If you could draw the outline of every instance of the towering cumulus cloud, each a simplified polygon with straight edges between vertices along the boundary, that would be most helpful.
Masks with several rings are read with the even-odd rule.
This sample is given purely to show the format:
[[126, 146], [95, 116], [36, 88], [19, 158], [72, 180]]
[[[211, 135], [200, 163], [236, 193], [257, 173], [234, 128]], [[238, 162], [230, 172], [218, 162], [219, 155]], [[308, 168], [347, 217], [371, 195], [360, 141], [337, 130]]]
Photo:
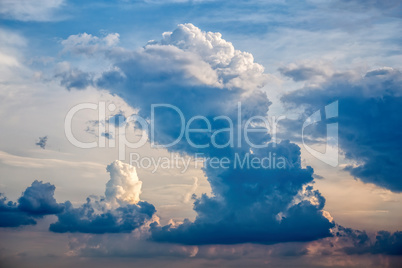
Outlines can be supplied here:
[[135, 168], [129, 165], [123, 163], [119, 161], [115, 161], [115, 162], [108, 166], [107, 170], [110, 174], [110, 179], [106, 185], [106, 189], [105, 193], [106, 201], [114, 205], [135, 204], [140, 201], [140, 195], [141, 191], [142, 183], [138, 178]]
[[54, 232], [58, 232], [62, 233], [67, 232], [97, 233], [113, 233], [130, 232], [140, 227], [145, 223], [150, 220], [155, 212], [154, 206], [144, 201], [140, 201], [139, 197], [141, 188], [141, 183], [138, 179], [135, 169], [132, 167], [119, 161], [115, 161], [106, 168], [110, 175], [110, 179], [107, 183], [106, 188], [105, 197], [95, 198], [97, 197], [87, 197], [87, 202], [78, 208], [74, 208], [71, 203], [67, 201], [63, 213], [57, 215], [58, 221], [50, 225], [50, 230]]
[[[400, 70], [391, 68], [383, 68], [370, 71], [362, 75], [357, 72], [336, 73], [327, 77], [325, 81], [317, 86], [313, 87], [308, 86], [284, 96], [282, 100], [286, 103], [298, 106], [304, 105], [307, 107], [305, 116], [334, 101], [339, 100], [339, 144], [347, 159], [354, 161], [355, 165], [350, 165], [345, 168], [354, 176], [367, 183], [372, 183], [395, 192], [402, 192], [402, 179], [401, 175], [402, 147], [401, 139], [402, 119], [400, 115], [402, 111], [402, 74]], [[313, 125], [310, 132], [314, 138], [325, 136], [325, 128]], [[302, 127], [296, 122], [292, 122], [291, 128]]]
[[[105, 55], [115, 63], [110, 71], [104, 72], [95, 84], [121, 96], [134, 107], [139, 109], [139, 115], [145, 118], [154, 120], [155, 131], [154, 142], [160, 145], [167, 144], [175, 140], [180, 134], [181, 122], [177, 111], [165, 107], [156, 109], [153, 119], [151, 115], [151, 104], [167, 104], [176, 106], [182, 113], [186, 121], [197, 115], [190, 128], [206, 128], [205, 120], [199, 120], [201, 115], [211, 123], [211, 131], [207, 133], [192, 133], [167, 149], [184, 154], [203, 153], [205, 157], [227, 157], [233, 162], [236, 157], [242, 159], [248, 155], [261, 158], [271, 155], [284, 159], [285, 165], [281, 168], [223, 168], [206, 165], [204, 170], [212, 187], [213, 196], [203, 195], [194, 199], [194, 210], [198, 213], [195, 222], [185, 220], [183, 224], [161, 226], [156, 223], [151, 225], [152, 239], [156, 241], [190, 244], [227, 244], [253, 242], [262, 244], [290, 241], [310, 241], [331, 235], [332, 221], [323, 216], [324, 198], [308, 184], [313, 182], [311, 167], [302, 168], [300, 164], [300, 147], [287, 141], [277, 144], [269, 143], [271, 138], [265, 126], [260, 124], [248, 124], [248, 128], [263, 130], [249, 135], [253, 145], [242, 135], [242, 131], [234, 133], [232, 138], [237, 144], [230, 144], [231, 133], [223, 130], [213, 137], [218, 145], [212, 143], [211, 133], [227, 128], [244, 129], [248, 119], [254, 116], [265, 118], [271, 103], [264, 92], [259, 90], [269, 78], [261, 65], [255, 63], [251, 54], [236, 50], [230, 42], [225, 41], [219, 33], [204, 32], [191, 24], [185, 24], [170, 32], [164, 33], [161, 41], [151, 41], [141, 50], [135, 52], [112, 48]], [[89, 201], [88, 204], [77, 210], [66, 209], [76, 215], [86, 215], [92, 222], [96, 220], [85, 206], [94, 207]], [[57, 230], [57, 226], [67, 226], [71, 215], [66, 218], [60, 217], [60, 223], [52, 226], [51, 230]]]

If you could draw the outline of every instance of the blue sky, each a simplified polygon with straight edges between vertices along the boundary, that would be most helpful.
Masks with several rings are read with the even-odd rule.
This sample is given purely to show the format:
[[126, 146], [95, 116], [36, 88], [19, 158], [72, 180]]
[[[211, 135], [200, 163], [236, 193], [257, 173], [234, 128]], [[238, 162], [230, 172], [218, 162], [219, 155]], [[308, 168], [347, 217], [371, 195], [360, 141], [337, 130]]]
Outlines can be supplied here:
[[402, 252], [401, 215], [402, 187], [400, 174], [402, 121], [400, 117], [402, 92], [401, 5], [399, 1], [356, 0], [256, 1], [79, 1], [65, 0], [17, 1], [5, 0], [0, 2], [0, 116], [3, 127], [0, 133], [0, 262], [2, 267], [64, 267], [107, 266], [130, 267], [135, 263], [147, 267], [210, 267], [400, 267]]

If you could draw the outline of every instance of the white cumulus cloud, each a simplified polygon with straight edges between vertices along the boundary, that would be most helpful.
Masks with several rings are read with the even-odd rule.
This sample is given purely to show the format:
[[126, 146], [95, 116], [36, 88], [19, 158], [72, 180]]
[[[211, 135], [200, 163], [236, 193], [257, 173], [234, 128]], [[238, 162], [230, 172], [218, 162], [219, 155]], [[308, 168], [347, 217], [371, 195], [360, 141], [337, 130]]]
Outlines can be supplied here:
[[105, 192], [106, 200], [112, 204], [116, 204], [120, 205], [127, 204], [137, 204], [140, 200], [140, 196], [142, 184], [142, 181], [139, 180], [135, 167], [124, 163], [118, 160], [114, 161], [114, 162], [107, 166], [107, 170], [110, 174], [110, 179], [107, 183]]
[[223, 86], [230, 88], [235, 87], [245, 89], [255, 89], [263, 86], [268, 78], [268, 74], [264, 74], [264, 66], [254, 62], [252, 54], [235, 49], [232, 43], [223, 39], [221, 33], [205, 32], [190, 23], [185, 24], [181, 24], [172, 32], [164, 32], [161, 42], [150, 42], [150, 44], [156, 44], [166, 46], [174, 46], [183, 51], [188, 52], [199, 57], [201, 61], [207, 63], [210, 67], [216, 73], [217, 83]]
[[62, 41], [61, 43], [64, 47], [63, 52], [70, 52], [74, 54], [82, 54], [91, 55], [97, 52], [103, 51], [108, 48], [112, 47], [118, 44], [120, 35], [117, 33], [111, 33], [103, 37], [98, 37], [90, 34], [84, 33], [74, 35], [70, 35], [67, 39]]

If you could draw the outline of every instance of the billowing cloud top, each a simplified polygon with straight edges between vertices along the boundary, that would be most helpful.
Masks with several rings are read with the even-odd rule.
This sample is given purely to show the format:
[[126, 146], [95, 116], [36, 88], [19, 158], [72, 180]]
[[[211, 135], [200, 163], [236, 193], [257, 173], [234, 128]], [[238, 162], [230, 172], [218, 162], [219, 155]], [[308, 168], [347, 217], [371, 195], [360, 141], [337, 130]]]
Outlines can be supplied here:
[[133, 166], [128, 165], [116, 160], [112, 164], [108, 165], [107, 170], [110, 174], [110, 179], [106, 185], [106, 189], [105, 193], [106, 201], [112, 204], [116, 204], [120, 205], [127, 204], [135, 204], [140, 201], [140, 197], [142, 182], [138, 178], [136, 170]]
[[110, 174], [110, 179], [106, 185], [105, 197], [96, 197], [92, 196], [87, 198], [87, 202], [78, 208], [74, 208], [70, 202], [66, 202], [66, 207], [63, 213], [58, 214], [58, 221], [50, 225], [50, 231], [62, 233], [69, 232], [96, 233], [113, 233], [130, 232], [142, 226], [150, 220], [156, 211], [154, 206], [144, 201], [140, 201], [139, 197], [142, 183], [138, 178], [134, 167], [119, 161], [115, 161], [108, 166], [107, 170]]
[[162, 41], [158, 42], [153, 41], [149, 42], [146, 48], [151, 49], [155, 49], [154, 45], [173, 46], [185, 52], [183, 56], [191, 53], [192, 57], [208, 64], [203, 64], [205, 69], [205, 75], [208, 75], [210, 80], [206, 77], [199, 77], [199, 79], [207, 84], [220, 87], [250, 89], [255, 89], [263, 86], [268, 77], [264, 72], [264, 66], [254, 62], [253, 54], [236, 50], [231, 43], [223, 39], [221, 33], [205, 32], [191, 24], [181, 24], [172, 32], [164, 32]]
[[[237, 169], [232, 166], [228, 169], [206, 167], [204, 171], [211, 185], [213, 196], [203, 195], [194, 199], [194, 209], [198, 215], [194, 222], [187, 220], [182, 224], [176, 225], [160, 226], [156, 223], [152, 224], [152, 240], [188, 244], [227, 244], [252, 242], [265, 244], [289, 241], [307, 241], [329, 236], [333, 224], [322, 212], [325, 200], [318, 191], [314, 191], [308, 184], [313, 182], [313, 171], [310, 167], [302, 168], [300, 164], [300, 147], [287, 141], [268, 145], [270, 137], [266, 128], [266, 133], [254, 137], [253, 144], [266, 145], [264, 149], [256, 149], [246, 142], [244, 136], [235, 134], [234, 140], [241, 139], [241, 145], [221, 147], [212, 146], [209, 133], [191, 136], [193, 144], [210, 144], [206, 147], [198, 148], [190, 145], [187, 139], [183, 139], [168, 150], [185, 154], [200, 152], [209, 157], [227, 157], [234, 162], [236, 154], [239, 158], [246, 157], [252, 151], [251, 156], [260, 158], [274, 154], [286, 163], [284, 169]], [[122, 96], [127, 103], [138, 109], [141, 116], [150, 119], [150, 109], [152, 104], [164, 103], [178, 107], [185, 117], [201, 116], [210, 119], [212, 130], [221, 130], [228, 127], [228, 123], [223, 120], [212, 120], [217, 116], [225, 116], [233, 122], [233, 128], [243, 127], [246, 121], [253, 116], [266, 117], [270, 103], [265, 93], [259, 90], [267, 77], [262, 66], [254, 62], [251, 54], [235, 50], [232, 44], [223, 39], [220, 33], [203, 32], [192, 24], [179, 25], [173, 32], [164, 33], [161, 42], [151, 41], [143, 48], [137, 51], [130, 51], [112, 48], [107, 51], [100, 49], [113, 63], [112, 69], [104, 72], [94, 85], [107, 89]], [[175, 111], [164, 110], [154, 117], [155, 135], [155, 143], [166, 144], [178, 136], [181, 122]], [[226, 131], [218, 138], [225, 141], [229, 136]], [[241, 102], [242, 116], [238, 118], [237, 107]], [[113, 198], [120, 194], [112, 193]], [[83, 54], [90, 56], [92, 52]], [[128, 178], [125, 172], [123, 178]]]
[[64, 204], [57, 203], [54, 197], [55, 186], [50, 184], [35, 180], [23, 193], [21, 197], [18, 199], [18, 203], [6, 200], [8, 199], [0, 194], [0, 227], [16, 227], [22, 225], [32, 225], [36, 224], [36, 219], [48, 215], [57, 214], [62, 212], [64, 208]]
[[[402, 259], [402, 215], [398, 206], [402, 199], [402, 41], [402, 0], [215, 1], [211, 0], [0, 0], [0, 115], [2, 124], [0, 145], [0, 189], [9, 189], [11, 201], [0, 193], [0, 267], [52, 266], [59, 267], [157, 266], [176, 267], [401, 267]], [[97, 148], [83, 149], [66, 140], [66, 135], [81, 141], [97, 143]], [[331, 167], [324, 164], [318, 155], [338, 157], [339, 166]], [[141, 135], [150, 140], [140, 148], [131, 148]], [[165, 149], [151, 149], [174, 141], [181, 135], [180, 141]], [[76, 108], [84, 108], [73, 115], [71, 132], [66, 129], [70, 117]], [[85, 108], [85, 103], [98, 104], [98, 111]], [[284, 133], [276, 133], [274, 124], [279, 122]], [[321, 121], [310, 125], [308, 118]], [[50, 183], [42, 180], [51, 174]], [[35, 182], [22, 185], [28, 178]], [[161, 104], [153, 111], [152, 104]]]
[[[150, 41], [141, 51], [133, 52], [115, 47], [119, 40], [119, 34], [115, 33], [102, 37], [97, 37], [86, 33], [70, 36], [61, 42], [64, 47], [63, 51], [89, 56], [98, 53], [103, 53], [114, 60], [122, 63], [116, 65], [117, 69], [110, 72], [108, 78], [114, 77], [117, 82], [123, 78], [126, 72], [124, 62], [136, 71], [138, 75], [149, 79], [154, 75], [159, 74], [158, 78], [170, 83], [176, 75], [181, 74], [180, 84], [186, 83], [190, 85], [206, 85], [221, 88], [249, 90], [262, 87], [270, 77], [264, 73], [264, 66], [254, 62], [252, 54], [236, 50], [231, 43], [223, 39], [221, 33], [204, 32], [191, 24], [181, 24], [172, 32], [165, 32], [161, 41]], [[107, 86], [106, 77], [98, 81], [100, 86]], [[136, 69], [140, 66], [144, 69]]]

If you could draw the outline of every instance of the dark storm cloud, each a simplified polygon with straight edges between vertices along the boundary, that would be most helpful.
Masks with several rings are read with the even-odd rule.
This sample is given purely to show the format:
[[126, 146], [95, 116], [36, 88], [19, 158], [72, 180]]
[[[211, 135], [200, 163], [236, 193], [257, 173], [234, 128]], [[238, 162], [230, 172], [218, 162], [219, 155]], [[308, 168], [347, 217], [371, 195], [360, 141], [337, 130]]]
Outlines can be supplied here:
[[350, 255], [359, 254], [372, 254], [395, 255], [402, 255], [402, 232], [398, 231], [393, 233], [386, 231], [380, 231], [376, 233], [375, 238], [370, 238], [368, 234], [364, 231], [355, 230], [350, 228], [346, 228], [338, 226], [339, 232], [338, 230], [337, 236], [351, 239], [353, 244], [352, 246], [346, 246], [341, 249], [346, 253]]
[[133, 204], [120, 207], [114, 210], [109, 210], [103, 209], [100, 213], [96, 213], [96, 207], [100, 204], [94, 204], [90, 198], [87, 198], [87, 203], [78, 208], [74, 208], [70, 202], [66, 202], [66, 208], [64, 212], [58, 215], [58, 221], [50, 225], [49, 231], [60, 233], [70, 232], [93, 233], [97, 234], [106, 233], [128, 233], [143, 225], [145, 222], [149, 220], [156, 211], [153, 205], [146, 202], [141, 201], [137, 204]]
[[[266, 244], [293, 241], [308, 241], [331, 236], [330, 230], [333, 225], [323, 214], [325, 200], [319, 192], [306, 185], [313, 182], [313, 171], [311, 167], [302, 168], [300, 164], [300, 147], [287, 141], [270, 145], [263, 149], [252, 148], [245, 139], [234, 134], [234, 140], [241, 139], [241, 145], [233, 147], [215, 148], [210, 142], [210, 134], [190, 136], [194, 144], [209, 144], [208, 148], [194, 148], [185, 138], [167, 150], [186, 154], [201, 153], [209, 157], [227, 157], [233, 160], [236, 154], [242, 157], [252, 150], [252, 156], [263, 157], [275, 153], [277, 157], [285, 157], [287, 165], [285, 169], [225, 169], [206, 167], [205, 171], [212, 189], [213, 197], [203, 196], [194, 199], [194, 208], [197, 215], [195, 222], [187, 220], [177, 226], [152, 224], [152, 240], [157, 241], [196, 245], [201, 244], [216, 244], [257, 243]], [[228, 127], [228, 123], [222, 120], [213, 121], [214, 116], [226, 115], [234, 124], [234, 130], [237, 126], [244, 127], [245, 121], [253, 116], [266, 117], [271, 103], [264, 92], [258, 90], [267, 78], [259, 64], [254, 63], [251, 55], [234, 49], [232, 44], [222, 39], [219, 33], [204, 33], [191, 24], [181, 25], [171, 33], [166, 33], [160, 42], [151, 42], [138, 52], [127, 52], [113, 56], [109, 55], [115, 62], [114, 70], [103, 73], [97, 84], [123, 97], [126, 102], [139, 110], [139, 116], [150, 119], [152, 104], [164, 103], [176, 106], [183, 114], [187, 120], [194, 116], [205, 116], [211, 123], [213, 131]], [[176, 139], [180, 130], [180, 119], [175, 111], [165, 108], [159, 108], [154, 119], [156, 144], [166, 144]], [[253, 137], [254, 144], [267, 144], [271, 138], [266, 128], [266, 133]], [[239, 121], [237, 117], [238, 102], [241, 102], [242, 115]], [[201, 122], [195, 122], [193, 128], [204, 128]], [[221, 144], [225, 143], [228, 137], [223, 134], [220, 138]]]
[[37, 223], [35, 219], [40, 218], [46, 215], [50, 215], [60, 213], [64, 208], [64, 204], [58, 204], [53, 196], [54, 194], [55, 186], [49, 183], [45, 183], [36, 180], [23, 192], [22, 196], [18, 199], [18, 203], [8, 201], [4, 196], [0, 198], [0, 227], [16, 227], [22, 225], [33, 225]]
[[22, 195], [18, 200], [18, 208], [23, 211], [32, 215], [39, 215], [37, 216], [55, 214], [59, 213], [63, 210], [64, 206], [57, 203], [54, 197], [55, 186], [49, 183], [38, 182], [37, 180], [32, 183], [32, 185], [25, 190]]
[[[339, 124], [339, 144], [347, 159], [356, 161], [357, 165], [345, 167], [352, 175], [367, 183], [372, 183], [395, 192], [402, 192], [401, 162], [402, 158], [402, 119], [400, 115], [402, 111], [402, 74], [399, 69], [383, 68], [367, 72], [363, 77], [349, 73], [339, 73], [335, 74], [317, 88], [303, 88], [285, 95], [281, 100], [286, 104], [301, 107], [302, 105], [307, 107], [303, 116], [299, 121], [287, 121], [286, 126], [288, 133], [300, 133], [302, 123], [306, 117], [315, 111], [334, 101], [339, 101], [339, 115], [337, 119]], [[312, 126], [307, 132], [310, 138], [326, 137], [325, 123]]]
[[0, 194], [0, 227], [17, 227], [23, 225], [31, 225], [36, 224], [36, 221], [31, 217], [25, 213], [20, 211], [18, 208], [16, 203], [11, 201], [7, 201], [7, 198]]
[[[206, 169], [205, 171], [215, 195], [211, 197], [203, 195], [195, 200], [194, 206], [197, 216], [194, 222], [186, 221], [181, 225], [175, 228], [171, 226], [159, 227], [154, 226], [152, 238], [156, 241], [190, 244], [219, 244], [258, 243], [267, 244], [292, 241], [310, 241], [332, 235], [329, 230], [334, 225], [322, 215], [325, 200], [318, 191], [313, 191], [311, 186], [306, 187], [304, 195], [300, 195], [306, 199], [299, 202], [292, 202], [304, 185], [313, 181], [311, 168], [302, 169], [299, 163], [300, 151], [299, 147], [288, 142], [282, 142], [274, 148], [272, 143], [268, 149], [255, 152], [262, 155], [274, 151], [278, 157], [284, 157], [293, 165], [285, 170], [237, 169], [229, 169], [224, 171], [215, 169]], [[313, 198], [316, 202], [312, 204]]]
[[[331, 236], [331, 230], [335, 225], [323, 210], [325, 198], [310, 186], [314, 180], [312, 167], [301, 168], [300, 147], [286, 140], [278, 144], [270, 143], [266, 148], [256, 149], [245, 142], [244, 138], [235, 135], [234, 139], [240, 138], [241, 146], [221, 148], [194, 148], [184, 139], [168, 149], [183, 154], [203, 153], [209, 157], [228, 157], [232, 159], [235, 154], [243, 156], [251, 152], [255, 156], [266, 156], [273, 153], [286, 159], [286, 169], [223, 169], [206, 166], [204, 170], [212, 189], [213, 196], [194, 197], [194, 209], [197, 214], [195, 221], [186, 220], [182, 223], [162, 226], [155, 222], [151, 226], [151, 240], [191, 245], [252, 243], [267, 244], [295, 241], [311, 241]], [[223, 121], [213, 121], [214, 116], [225, 115], [234, 122], [234, 127], [243, 127], [246, 120], [253, 116], [266, 116], [271, 104], [265, 93], [258, 90], [267, 78], [261, 66], [255, 63], [249, 54], [235, 50], [231, 44], [222, 39], [220, 34], [202, 32], [191, 24], [181, 25], [171, 33], [166, 33], [160, 42], [152, 41], [139, 51], [111, 50], [104, 55], [115, 64], [110, 70], [103, 73], [95, 83], [98, 87], [107, 89], [123, 98], [126, 102], [139, 110], [139, 115], [146, 119], [151, 118], [151, 105], [162, 103], [173, 105], [180, 109], [186, 119], [199, 115], [204, 116], [212, 123], [212, 131], [228, 127]], [[79, 209], [72, 209], [65, 219], [59, 217], [59, 225], [69, 226], [68, 220], [73, 219], [81, 229], [72, 231], [101, 233], [108, 231], [91, 226], [92, 222], [105, 222], [106, 229], [116, 231], [127, 231], [126, 227], [114, 225], [116, 215], [124, 222], [125, 214], [111, 214], [105, 209], [92, 218], [92, 211], [96, 209], [98, 202], [89, 202]], [[331, 78], [334, 82], [333, 90], [319, 91], [309, 95], [299, 91], [284, 98], [286, 102], [298, 105], [313, 97], [317, 102], [307, 111], [314, 111], [339, 98], [335, 93], [324, 99], [319, 98], [350, 84], [355, 77], [350, 73], [335, 73], [324, 85], [331, 85]], [[178, 137], [181, 123], [176, 111], [161, 107], [154, 119], [156, 144], [167, 144]], [[358, 93], [348, 89], [346, 95], [358, 104], [357, 95], [369, 97], [383, 92], [383, 86], [394, 84], [387, 76], [398, 76], [392, 70], [384, 69], [366, 75]], [[301, 69], [281, 69], [283, 73], [297, 81], [308, 80], [318, 76], [325, 78], [330, 74], [306, 67]], [[191, 136], [195, 144], [210, 144], [210, 134]], [[271, 137], [266, 133], [255, 138], [255, 144], [269, 144]], [[325, 127], [311, 133], [312, 140], [323, 135]], [[241, 102], [242, 116], [237, 119], [237, 109]], [[378, 76], [382, 79], [382, 86], [376, 85]], [[201, 122], [195, 122], [194, 127], [203, 127]], [[222, 135], [219, 140], [224, 141], [228, 136]]]

